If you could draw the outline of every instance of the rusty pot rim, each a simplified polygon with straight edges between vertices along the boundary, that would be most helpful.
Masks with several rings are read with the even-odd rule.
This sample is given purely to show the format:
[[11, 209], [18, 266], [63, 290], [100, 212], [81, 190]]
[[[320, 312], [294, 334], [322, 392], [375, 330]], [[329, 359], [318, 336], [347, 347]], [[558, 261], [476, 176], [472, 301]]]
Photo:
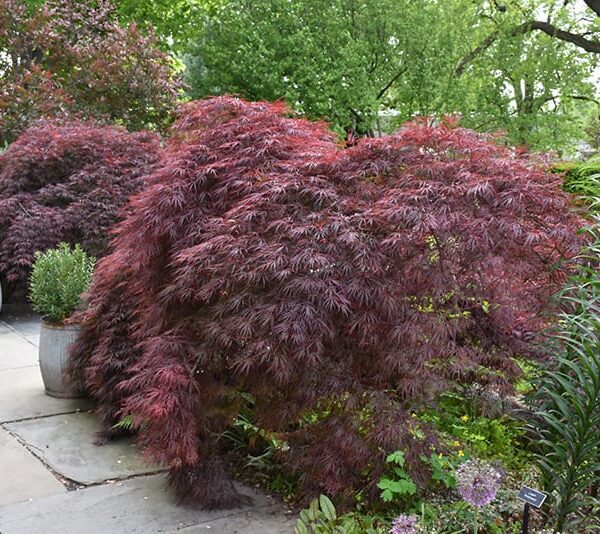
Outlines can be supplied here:
[[71, 330], [71, 331], [80, 329], [81, 324], [77, 323], [71, 323], [65, 324], [65, 322], [58, 323], [49, 321], [43, 318], [42, 318], [41, 322], [41, 326], [47, 329], [60, 330]]

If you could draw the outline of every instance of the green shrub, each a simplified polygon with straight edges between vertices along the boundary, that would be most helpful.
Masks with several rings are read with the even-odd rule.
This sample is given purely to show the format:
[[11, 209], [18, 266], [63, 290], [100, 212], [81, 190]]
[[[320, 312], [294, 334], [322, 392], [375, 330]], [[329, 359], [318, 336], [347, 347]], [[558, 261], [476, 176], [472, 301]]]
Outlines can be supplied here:
[[74, 312], [81, 303], [81, 294], [86, 290], [90, 283], [95, 262], [94, 258], [88, 256], [78, 244], [72, 250], [67, 243], [61, 243], [58, 248], [50, 249], [43, 253], [36, 252], [34, 265], [30, 280], [30, 300], [34, 309], [50, 322], [62, 322]]

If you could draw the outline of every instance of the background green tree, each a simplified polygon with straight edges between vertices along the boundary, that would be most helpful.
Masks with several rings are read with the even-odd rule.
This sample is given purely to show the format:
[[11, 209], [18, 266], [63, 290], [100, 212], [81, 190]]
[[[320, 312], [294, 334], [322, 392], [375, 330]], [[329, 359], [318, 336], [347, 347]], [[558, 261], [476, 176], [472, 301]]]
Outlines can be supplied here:
[[[585, 36], [590, 49], [598, 17], [588, 8], [592, 22], [582, 18], [572, 3], [532, 0], [504, 4], [455, 0], [414, 2], [407, 0], [305, 0], [291, 3], [285, 0], [226, 1], [205, 11], [204, 22], [187, 59], [188, 77], [193, 98], [232, 92], [253, 99], [286, 99], [295, 110], [312, 118], [326, 118], [338, 131], [368, 134], [397, 125], [415, 115], [461, 114], [465, 125], [482, 130], [505, 130], [511, 142], [528, 145], [535, 149], [565, 148], [584, 135], [581, 109], [594, 99], [595, 88], [589, 79], [600, 57], [561, 35], [533, 22], [537, 15]], [[396, 118], [391, 124], [379, 115], [383, 111]]]
[[199, 24], [212, 6], [218, 5], [219, 0], [114, 0], [120, 20], [126, 23], [135, 22], [146, 28], [152, 28], [161, 38], [163, 47], [177, 55], [185, 53], [194, 37], [198, 34]]
[[[523, 2], [482, 2], [476, 12], [482, 31], [476, 46], [459, 60], [455, 72], [465, 86], [461, 93], [468, 98], [468, 107], [462, 106], [465, 117], [465, 125], [478, 129], [506, 129], [512, 142], [540, 149], [561, 149], [584, 137], [585, 116], [598, 113], [597, 89], [592, 79], [600, 57], [595, 51], [595, 41], [581, 37], [575, 32], [594, 37], [599, 34], [595, 28], [600, 19], [582, 2], [563, 2], [543, 0], [530, 0]], [[468, 85], [480, 85], [479, 90], [470, 90]], [[571, 29], [569, 35], [558, 27]], [[536, 17], [541, 18], [548, 22], [540, 22]]]

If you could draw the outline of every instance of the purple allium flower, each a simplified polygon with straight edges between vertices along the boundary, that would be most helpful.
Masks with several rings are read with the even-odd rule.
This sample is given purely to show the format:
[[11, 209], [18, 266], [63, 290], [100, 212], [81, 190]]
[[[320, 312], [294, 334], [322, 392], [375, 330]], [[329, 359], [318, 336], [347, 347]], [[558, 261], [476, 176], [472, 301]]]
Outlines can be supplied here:
[[457, 488], [460, 495], [464, 500], [470, 504], [480, 507], [489, 504], [495, 497], [501, 483], [502, 475], [498, 470], [489, 464], [476, 459], [461, 464], [456, 471]]
[[416, 534], [419, 532], [417, 523], [419, 519], [413, 515], [409, 515], [401, 514], [393, 520], [391, 529], [389, 534]]

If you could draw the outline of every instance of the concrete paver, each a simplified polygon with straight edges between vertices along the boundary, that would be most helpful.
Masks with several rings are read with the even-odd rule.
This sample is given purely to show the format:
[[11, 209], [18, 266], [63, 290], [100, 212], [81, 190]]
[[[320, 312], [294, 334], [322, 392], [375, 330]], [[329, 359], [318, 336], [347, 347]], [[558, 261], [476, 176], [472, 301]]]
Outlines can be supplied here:
[[4, 323], [8, 325], [24, 338], [37, 346], [39, 344], [40, 324], [40, 317], [36, 314], [31, 313], [25, 314], [17, 314], [3, 313], [0, 318]]
[[107, 480], [127, 478], [134, 475], [156, 472], [160, 468], [144, 464], [137, 448], [127, 438], [120, 439], [103, 446], [94, 445], [99, 427], [97, 418], [89, 413], [73, 413], [7, 424], [6, 428], [18, 436], [33, 453], [52, 469], [66, 478], [85, 485], [100, 483]]
[[38, 365], [38, 350], [35, 345], [19, 335], [5, 324], [0, 322], [0, 371], [11, 369]]
[[24, 447], [12, 436], [6, 431], [0, 428], [0, 506], [45, 496], [66, 493], [66, 488]]
[[0, 423], [29, 418], [40, 417], [63, 413], [90, 409], [93, 405], [89, 400], [81, 399], [58, 399], [50, 397], [45, 394], [39, 367], [35, 366], [0, 371]]
[[[236, 532], [228, 527], [218, 528], [218, 521], [228, 521], [231, 526], [236, 522], [235, 518], [251, 521], [252, 515], [245, 515], [245, 510], [202, 511], [176, 505], [162, 475], [154, 475], [136, 478], [120, 482], [92, 487], [58, 496], [54, 496], [0, 508], [0, 531], [4, 534], [91, 534], [150, 534], [162, 532], [172, 532], [195, 525], [202, 525], [205, 532], [224, 533]], [[273, 513], [273, 502], [270, 498], [247, 489], [241, 489], [247, 494], [251, 494], [254, 501], [253, 508], [257, 512], [264, 507], [266, 518]], [[250, 523], [243, 532], [247, 534], [275, 534], [286, 530], [264, 530], [263, 526], [269, 524], [263, 522], [256, 530]], [[285, 525], [285, 521], [280, 511], [280, 522]], [[216, 526], [212, 529], [205, 529], [212, 524]]]
[[45, 416], [91, 408], [92, 404], [85, 400], [64, 400], [51, 398], [45, 394], [38, 362], [38, 350], [33, 340], [35, 336], [34, 332], [39, 332], [39, 319], [34, 316], [27, 316], [23, 318], [16, 316], [7, 316], [3, 314], [0, 323], [0, 423], [22, 419]]
[[280, 506], [272, 506], [274, 507], [261, 508], [248, 510], [238, 514], [208, 522], [172, 531], [170, 533], [187, 534], [207, 534], [211, 533], [244, 534], [252, 533], [261, 534], [289, 534], [293, 533], [296, 523], [296, 519], [291, 517], [284, 517]]
[[[33, 315], [2, 315], [0, 322], [0, 534], [78, 534], [183, 532], [193, 534], [202, 532], [260, 534], [286, 534], [292, 532], [295, 521], [287, 517], [282, 506], [269, 497], [241, 486], [240, 491], [253, 496], [254, 504], [240, 509], [210, 512], [181, 507], [175, 504], [172, 492], [167, 489], [163, 474], [152, 474], [157, 468], [143, 463], [137, 449], [127, 440], [113, 442], [101, 447], [94, 445], [99, 425], [93, 414], [85, 412], [93, 407], [89, 400], [56, 399], [45, 395], [38, 363], [39, 318]], [[75, 491], [60, 482], [64, 477], [80, 484]]]

